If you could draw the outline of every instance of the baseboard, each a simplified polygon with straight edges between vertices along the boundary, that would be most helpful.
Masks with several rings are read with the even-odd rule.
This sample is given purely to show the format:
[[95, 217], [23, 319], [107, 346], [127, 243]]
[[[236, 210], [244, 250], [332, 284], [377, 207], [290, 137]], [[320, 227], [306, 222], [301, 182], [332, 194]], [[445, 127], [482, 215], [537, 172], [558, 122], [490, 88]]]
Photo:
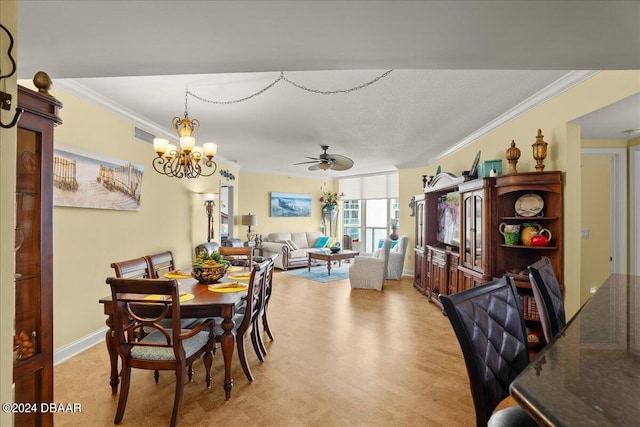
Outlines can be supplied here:
[[54, 351], [53, 360], [54, 366], [65, 361], [102, 341], [103, 343], [108, 329], [109, 328], [105, 327], [60, 348]]

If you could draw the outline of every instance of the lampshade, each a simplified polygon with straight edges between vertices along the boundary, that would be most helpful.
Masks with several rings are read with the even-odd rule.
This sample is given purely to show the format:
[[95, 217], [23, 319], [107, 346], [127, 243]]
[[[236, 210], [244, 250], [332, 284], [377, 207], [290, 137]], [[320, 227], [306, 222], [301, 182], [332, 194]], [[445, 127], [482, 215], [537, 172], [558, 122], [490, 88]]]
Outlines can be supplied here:
[[217, 199], [218, 198], [218, 194], [216, 193], [200, 193], [201, 198], [206, 201], [212, 201]]
[[251, 214], [247, 214], [249, 215], [242, 215], [242, 219], [241, 221], [242, 225], [249, 226], [256, 226], [258, 221], [257, 219], [257, 215]]

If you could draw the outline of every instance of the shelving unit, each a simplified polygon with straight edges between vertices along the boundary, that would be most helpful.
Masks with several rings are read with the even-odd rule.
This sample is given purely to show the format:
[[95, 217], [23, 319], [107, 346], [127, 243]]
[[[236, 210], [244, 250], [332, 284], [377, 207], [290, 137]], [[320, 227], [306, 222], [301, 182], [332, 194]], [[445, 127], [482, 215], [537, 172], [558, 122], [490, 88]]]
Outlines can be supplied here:
[[[37, 92], [18, 86], [18, 104], [24, 111], [19, 121], [17, 133], [16, 186], [15, 302], [13, 383], [15, 402], [41, 403], [54, 402], [53, 389], [53, 276], [52, 249], [53, 169], [53, 126], [62, 122], [56, 113], [62, 105], [47, 92], [50, 82], [48, 76], [38, 73], [33, 80], [40, 92]], [[14, 426], [53, 426], [53, 414], [36, 412], [15, 413]]]

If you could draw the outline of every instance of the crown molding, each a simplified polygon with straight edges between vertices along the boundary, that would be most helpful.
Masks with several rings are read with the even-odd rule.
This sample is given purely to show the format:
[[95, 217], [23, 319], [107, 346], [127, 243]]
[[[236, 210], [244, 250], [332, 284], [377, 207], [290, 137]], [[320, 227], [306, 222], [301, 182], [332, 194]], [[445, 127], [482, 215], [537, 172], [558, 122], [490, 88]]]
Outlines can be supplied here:
[[[599, 73], [599, 70], [586, 70], [584, 71], [571, 71], [562, 77], [493, 120], [439, 154], [427, 160], [426, 165], [433, 164], [472, 143], [510, 121], [526, 113]], [[413, 162], [396, 165], [397, 169], [404, 169], [425, 166], [425, 160]]]

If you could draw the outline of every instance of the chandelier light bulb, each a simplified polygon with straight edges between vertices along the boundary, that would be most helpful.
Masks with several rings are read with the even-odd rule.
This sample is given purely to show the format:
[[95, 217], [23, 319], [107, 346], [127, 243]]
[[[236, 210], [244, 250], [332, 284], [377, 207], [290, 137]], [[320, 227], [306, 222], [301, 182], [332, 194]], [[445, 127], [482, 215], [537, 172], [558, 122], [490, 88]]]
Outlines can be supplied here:
[[154, 138], [153, 143], [154, 147], [154, 151], [160, 156], [164, 155], [167, 149], [169, 142], [167, 139], [161, 138]]
[[181, 149], [183, 152], [188, 153], [192, 151], [194, 149], [195, 145], [195, 138], [191, 136], [182, 136], [180, 139], [180, 143]]
[[205, 156], [209, 159], [214, 158], [217, 152], [217, 145], [216, 143], [212, 143], [208, 142], [210, 143], [204, 143], [203, 146], [203, 151]]

